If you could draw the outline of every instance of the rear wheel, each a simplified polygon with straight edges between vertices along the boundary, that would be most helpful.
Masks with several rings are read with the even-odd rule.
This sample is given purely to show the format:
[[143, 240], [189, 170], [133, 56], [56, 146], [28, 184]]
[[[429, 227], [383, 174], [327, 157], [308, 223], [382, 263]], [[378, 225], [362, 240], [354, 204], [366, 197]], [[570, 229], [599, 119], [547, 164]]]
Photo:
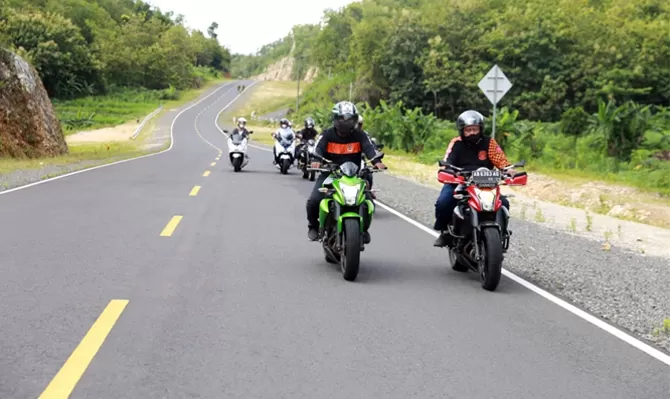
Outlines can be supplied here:
[[485, 228], [480, 235], [480, 253], [483, 257], [479, 262], [479, 267], [482, 285], [485, 290], [494, 291], [497, 287], [501, 278], [502, 263], [503, 255], [501, 239], [499, 230], [494, 228]]
[[469, 268], [459, 260], [458, 256], [455, 250], [450, 248], [449, 251], [449, 257], [452, 269], [459, 272], [468, 272]]
[[344, 233], [343, 253], [340, 260], [341, 269], [344, 279], [348, 281], [354, 281], [356, 278], [359, 270], [361, 241], [359, 220], [352, 218], [343, 220], [343, 235]]

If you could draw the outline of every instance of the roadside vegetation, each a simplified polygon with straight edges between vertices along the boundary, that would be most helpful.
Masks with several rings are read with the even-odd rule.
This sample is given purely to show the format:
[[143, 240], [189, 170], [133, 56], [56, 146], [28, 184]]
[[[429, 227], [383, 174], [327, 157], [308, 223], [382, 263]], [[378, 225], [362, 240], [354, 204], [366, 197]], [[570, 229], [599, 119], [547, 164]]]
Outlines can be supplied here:
[[[666, 220], [654, 220], [656, 209], [668, 206], [670, 193], [670, 4], [660, 0], [602, 0], [594, 3], [575, 0], [514, 0], [502, 2], [494, 0], [372, 0], [325, 12], [325, 27], [311, 37], [295, 36], [303, 51], [300, 55], [321, 72], [302, 97], [299, 116], [292, 107], [290, 117], [297, 123], [308, 113], [323, 124], [333, 103], [351, 97], [364, 111], [366, 129], [373, 133], [399, 161], [433, 166], [443, 155], [448, 141], [455, 136], [454, 121], [459, 113], [472, 107], [486, 115], [490, 132], [492, 106], [476, 85], [494, 64], [499, 65], [514, 86], [499, 103], [495, 136], [512, 160], [526, 159], [528, 171], [539, 173], [548, 189], [526, 188], [542, 199], [653, 224], [670, 226], [670, 215], [660, 216]], [[591, 188], [598, 188], [601, 195], [589, 194]]]
[[134, 0], [107, 1], [103, 0], [5, 0], [0, 6], [0, 45], [16, 52], [35, 67], [51, 99], [65, 135], [71, 137], [78, 132], [122, 125], [127, 130], [129, 124], [139, 122], [163, 104], [163, 111], [147, 124], [136, 140], [101, 142], [68, 142], [69, 153], [63, 156], [35, 159], [18, 159], [4, 158], [0, 160], [0, 173], [7, 174], [17, 170], [36, 169], [88, 161], [103, 161], [129, 158], [149, 152], [147, 147], [156, 119], [164, 112], [194, 99], [214, 84], [225, 81], [230, 69], [230, 53], [217, 42], [218, 23], [213, 22], [206, 33], [186, 30], [181, 15], [165, 12], [142, 1]]
[[184, 93], [202, 87], [209, 81], [222, 79], [230, 67], [230, 53], [216, 41], [218, 25], [215, 21], [205, 33], [198, 31], [188, 31], [183, 24], [183, 16], [159, 10], [140, 0], [5, 0], [0, 7], [0, 44], [19, 54], [36, 68], [57, 112], [66, 134], [81, 130], [112, 126], [145, 116], [157, 108], [160, 103], [182, 99]]

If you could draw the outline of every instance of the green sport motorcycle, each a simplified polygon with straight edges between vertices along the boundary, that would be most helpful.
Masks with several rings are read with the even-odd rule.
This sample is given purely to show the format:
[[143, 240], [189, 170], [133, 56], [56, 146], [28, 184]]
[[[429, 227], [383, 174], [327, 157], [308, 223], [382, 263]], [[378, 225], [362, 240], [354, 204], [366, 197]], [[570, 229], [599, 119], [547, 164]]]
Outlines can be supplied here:
[[361, 178], [361, 174], [366, 173], [380, 172], [381, 170], [368, 168], [360, 169], [359, 165], [352, 162], [346, 162], [339, 166], [326, 161], [322, 168], [307, 168], [312, 170], [330, 173], [323, 183], [319, 191], [325, 194], [325, 198], [321, 200], [319, 208], [319, 219], [321, 240], [326, 261], [330, 263], [339, 263], [343, 277], [346, 281], [354, 281], [358, 275], [360, 259], [360, 252], [365, 250], [365, 246], [362, 233], [365, 231], [364, 216], [367, 211], [370, 225], [375, 211], [374, 203], [366, 197], [366, 193], [371, 193], [365, 179]]

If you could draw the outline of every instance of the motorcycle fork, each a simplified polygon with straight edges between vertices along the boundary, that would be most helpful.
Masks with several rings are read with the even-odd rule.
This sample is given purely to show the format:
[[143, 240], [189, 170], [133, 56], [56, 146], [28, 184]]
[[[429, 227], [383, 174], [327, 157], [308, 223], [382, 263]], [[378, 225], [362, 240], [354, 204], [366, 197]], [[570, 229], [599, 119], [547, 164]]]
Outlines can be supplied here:
[[470, 217], [473, 231], [472, 232], [474, 249], [475, 253], [475, 261], [479, 264], [482, 258], [480, 250], [479, 239], [480, 232], [479, 225], [479, 220], [477, 211], [474, 209], [470, 209]]

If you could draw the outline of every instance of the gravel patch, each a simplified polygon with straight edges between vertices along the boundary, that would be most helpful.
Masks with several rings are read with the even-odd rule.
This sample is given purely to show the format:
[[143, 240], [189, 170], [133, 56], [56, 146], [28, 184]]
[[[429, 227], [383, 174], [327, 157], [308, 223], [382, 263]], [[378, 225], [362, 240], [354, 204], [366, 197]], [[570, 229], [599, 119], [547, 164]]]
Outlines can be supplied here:
[[120, 157], [112, 159], [100, 160], [83, 161], [60, 165], [51, 165], [36, 169], [32, 169], [18, 170], [11, 173], [0, 175], [0, 192], [32, 183], [49, 178], [68, 173], [123, 159]]
[[[670, 317], [670, 259], [661, 257], [645, 256], [616, 247], [603, 251], [602, 243], [595, 239], [567, 233], [535, 223], [516, 219], [511, 220], [510, 224], [513, 234], [504, 265], [506, 269], [594, 314], [627, 330], [639, 337], [649, 341], [670, 352], [670, 336], [664, 333], [654, 334], [654, 329], [660, 326], [665, 318]], [[422, 185], [395, 176], [376, 174], [375, 187], [381, 191], [376, 194], [379, 200], [431, 228], [434, 221], [434, 203], [439, 191], [435, 188]], [[433, 237], [426, 235], [426, 250], [440, 250], [432, 246]], [[518, 205], [513, 197], [510, 201], [512, 210]]]
[[144, 155], [160, 151], [170, 139], [170, 124], [174, 111], [162, 114], [162, 120], [155, 124], [150, 137], [143, 142], [141, 153], [130, 156], [117, 156], [105, 159], [76, 161], [75, 162], [58, 165], [48, 165], [41, 168], [17, 170], [13, 172], [5, 174], [0, 174], [0, 192], [50, 178], [80, 170], [111, 163], [125, 159], [133, 158]]

